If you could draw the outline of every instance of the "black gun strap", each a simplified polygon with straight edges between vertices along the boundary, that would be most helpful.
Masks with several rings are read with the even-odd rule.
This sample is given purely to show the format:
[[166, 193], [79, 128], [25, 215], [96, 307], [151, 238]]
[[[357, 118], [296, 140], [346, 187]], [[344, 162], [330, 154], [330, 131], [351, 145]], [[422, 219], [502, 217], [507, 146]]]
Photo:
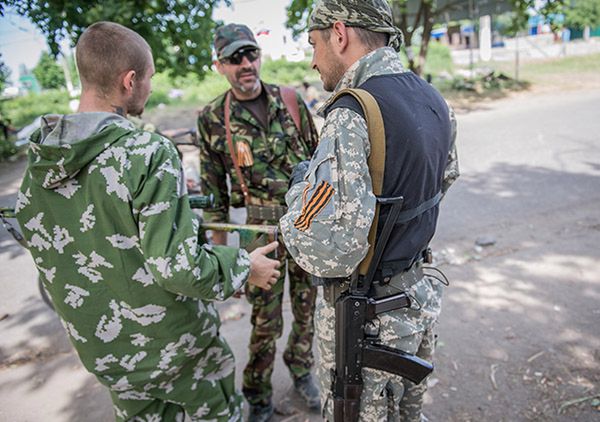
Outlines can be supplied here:
[[426, 201], [422, 203], [418, 206], [414, 208], [400, 212], [396, 218], [395, 224], [403, 224], [424, 213], [435, 206], [439, 203], [442, 197], [442, 193], [440, 190], [435, 196]]

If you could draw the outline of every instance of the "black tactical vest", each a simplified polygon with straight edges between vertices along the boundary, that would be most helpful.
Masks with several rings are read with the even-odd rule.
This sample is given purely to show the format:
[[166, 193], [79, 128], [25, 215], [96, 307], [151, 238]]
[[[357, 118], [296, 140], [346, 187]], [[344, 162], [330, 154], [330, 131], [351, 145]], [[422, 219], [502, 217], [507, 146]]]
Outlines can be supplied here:
[[[377, 76], [369, 79], [358, 88], [364, 89], [374, 96], [381, 110], [385, 127], [386, 147], [385, 168], [382, 197], [404, 197], [402, 211], [416, 209], [440, 193], [451, 142], [451, 127], [447, 104], [438, 92], [430, 85], [412, 72]], [[395, 225], [383, 254], [375, 280], [394, 275], [409, 267], [424, 251], [434, 234], [439, 211], [438, 204], [406, 222]], [[337, 108], [350, 108], [364, 117], [364, 113], [358, 101], [347, 94], [328, 107], [326, 114]], [[381, 205], [377, 237], [385, 223], [389, 209]]]

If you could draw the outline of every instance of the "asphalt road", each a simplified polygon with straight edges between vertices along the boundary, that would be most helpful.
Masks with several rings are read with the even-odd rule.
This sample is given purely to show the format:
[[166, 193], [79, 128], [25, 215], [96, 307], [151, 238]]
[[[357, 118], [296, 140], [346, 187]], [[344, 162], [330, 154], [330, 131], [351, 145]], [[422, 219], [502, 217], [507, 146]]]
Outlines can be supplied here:
[[[462, 176], [444, 200], [438, 231], [433, 243], [438, 261], [452, 283], [447, 289], [440, 327], [436, 370], [429, 380], [430, 390], [426, 398], [426, 413], [430, 421], [518, 421], [522, 420], [587, 421], [598, 419], [600, 372], [600, 188], [600, 90], [595, 90], [523, 95], [483, 105], [479, 109], [459, 116], [458, 145]], [[81, 368], [57, 319], [40, 300], [35, 283], [36, 275], [30, 257], [0, 228], [0, 421], [112, 421], [112, 411], [107, 392]], [[220, 305], [224, 331], [239, 361], [238, 375], [246, 359], [250, 314], [244, 300], [232, 300]], [[24, 168], [24, 161], [0, 165], [0, 206], [11, 204]], [[292, 406], [303, 409], [290, 389], [291, 382], [280, 357], [286, 338], [280, 339], [274, 380], [275, 402], [290, 396]], [[277, 416], [277, 420], [319, 420], [319, 416], [301, 413], [295, 416]], [[493, 240], [493, 246], [477, 247], [476, 240]], [[285, 310], [285, 318], [290, 321], [289, 305]]]

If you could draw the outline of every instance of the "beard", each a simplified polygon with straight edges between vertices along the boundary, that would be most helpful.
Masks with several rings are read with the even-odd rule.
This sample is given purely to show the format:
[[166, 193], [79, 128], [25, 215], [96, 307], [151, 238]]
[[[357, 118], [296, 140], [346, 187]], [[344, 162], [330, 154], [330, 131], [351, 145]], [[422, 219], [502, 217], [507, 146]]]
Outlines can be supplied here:
[[325, 72], [319, 69], [321, 78], [323, 85], [323, 89], [328, 92], [333, 92], [339, 82], [343, 76], [346, 70], [341, 62], [332, 58], [327, 64], [328, 70]]
[[129, 100], [126, 105], [127, 107], [127, 113], [136, 116], [141, 116], [145, 108], [146, 100], [147, 102], [147, 96], [144, 100], [140, 94], [138, 90]]
[[[256, 70], [252, 66], [247, 68], [243, 68], [239, 70], [235, 73], [235, 82], [233, 83], [240, 92], [245, 93], [253, 92], [257, 90], [260, 86], [260, 82], [258, 74]], [[239, 80], [243, 77], [246, 77], [251, 75], [255, 77], [255, 81], [251, 84], [247, 82], [243, 83]]]

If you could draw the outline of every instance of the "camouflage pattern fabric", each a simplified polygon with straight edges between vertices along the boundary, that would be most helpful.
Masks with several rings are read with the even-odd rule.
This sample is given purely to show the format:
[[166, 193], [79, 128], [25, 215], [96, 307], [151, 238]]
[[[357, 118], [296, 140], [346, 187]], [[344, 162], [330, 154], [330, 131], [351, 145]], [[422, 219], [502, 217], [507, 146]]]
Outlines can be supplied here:
[[241, 397], [234, 388], [234, 358], [226, 342], [219, 334], [220, 320], [212, 301], [225, 299], [245, 284], [249, 274], [249, 257], [246, 251], [234, 248], [200, 245], [198, 237], [199, 222], [189, 207], [179, 156], [172, 143], [161, 136], [135, 129], [125, 118], [109, 113], [111, 123], [82, 138], [46, 142], [53, 133], [76, 127], [94, 112], [44, 119], [57, 122], [34, 134], [29, 152], [29, 164], [16, 203], [17, 217], [29, 244], [30, 251], [55, 307], [84, 366], [111, 390], [118, 420], [129, 420], [139, 415], [145, 420], [159, 420], [163, 411], [169, 416], [175, 411], [163, 402], [177, 403], [194, 420], [238, 420], [241, 416]]
[[[266, 131], [251, 113], [232, 97], [231, 106], [231, 129], [235, 150], [238, 143], [244, 143], [253, 154], [254, 165], [241, 168], [251, 196], [257, 205], [266, 204], [285, 205], [285, 195], [288, 189], [288, 180], [295, 165], [310, 158], [318, 142], [318, 136], [309, 112], [298, 94], [297, 99], [300, 105], [301, 125], [303, 133], [299, 133], [291, 116], [286, 109], [277, 86], [263, 83], [268, 99], [269, 127]], [[204, 195], [213, 194], [215, 199], [215, 207], [210, 211], [203, 211], [205, 220], [211, 222], [227, 222], [229, 207], [244, 207], [243, 195], [227, 145], [224, 121], [224, 105], [225, 93], [214, 100], [200, 112], [197, 122], [200, 144], [201, 187]], [[231, 180], [231, 197], [228, 193], [227, 174]]]
[[[368, 251], [368, 233], [374, 216], [375, 202], [370, 175], [366, 164], [370, 148], [365, 118], [348, 108], [336, 108], [328, 114], [321, 132], [321, 139], [304, 180], [292, 186], [286, 197], [288, 212], [280, 221], [282, 236], [289, 252], [300, 266], [315, 276], [332, 278], [349, 276], [357, 267]], [[386, 320], [391, 338], [393, 333], [403, 339], [388, 344], [404, 350], [415, 352], [423, 346], [423, 353], [427, 352], [431, 329], [438, 312], [441, 290], [435, 286], [416, 293], [426, 296], [432, 305], [432, 310], [416, 314], [399, 311], [398, 316]], [[385, 47], [371, 52], [361, 58], [348, 69], [336, 87], [332, 97], [341, 89], [357, 87], [374, 76], [406, 72], [393, 48]], [[318, 341], [322, 362], [334, 362], [332, 348], [327, 344], [333, 341], [334, 310], [321, 303], [317, 305], [318, 310], [316, 318]], [[293, 223], [302, 215], [305, 199], [314, 196], [316, 189], [324, 182], [331, 186], [335, 194], [312, 220], [307, 230], [297, 230]], [[391, 378], [390, 374], [364, 369], [365, 387], [363, 395], [369, 406], [365, 420], [377, 420], [382, 411], [373, 403]], [[448, 158], [443, 189], [447, 190], [459, 175], [454, 142]], [[404, 406], [415, 407], [424, 391], [424, 385], [417, 389], [408, 387], [406, 399], [397, 387], [393, 396]], [[323, 368], [322, 363], [319, 368], [322, 387], [329, 391], [331, 386], [327, 367]], [[321, 108], [321, 112], [331, 104], [331, 98]], [[451, 127], [457, 128], [454, 119]], [[429, 280], [423, 284], [436, 282]]]
[[[310, 158], [318, 142], [317, 134], [311, 117], [300, 96], [296, 95], [300, 106], [302, 135], [297, 129], [281, 98], [278, 86], [262, 83], [268, 97], [269, 127], [266, 131], [250, 112], [232, 97], [231, 106], [231, 129], [234, 144], [245, 143], [253, 154], [253, 166], [241, 167], [254, 205], [284, 205], [290, 175], [296, 164]], [[206, 221], [227, 222], [229, 206], [244, 207], [243, 195], [227, 145], [224, 123], [224, 94], [211, 102], [200, 114], [198, 121], [198, 130], [200, 142], [201, 185], [204, 194], [213, 194], [216, 200], [215, 209], [203, 212]], [[253, 326], [249, 348], [249, 361], [244, 371], [243, 390], [245, 396], [251, 404], [266, 404], [272, 395], [271, 378], [274, 362], [276, 340], [281, 336], [283, 327], [282, 310], [285, 270], [271, 291], [261, 291], [250, 286], [246, 290], [247, 298], [253, 307], [251, 321]], [[284, 356], [284, 360], [293, 378], [297, 379], [308, 373], [313, 366], [312, 343], [314, 330], [313, 317], [316, 293], [309, 276], [289, 257], [282, 245], [279, 251], [283, 269], [287, 265], [290, 283], [290, 298], [294, 319]], [[248, 219], [249, 224], [278, 224], [278, 221]], [[231, 181], [231, 196], [229, 196], [226, 181], [228, 175]]]
[[386, 0], [317, 0], [314, 5], [308, 23], [308, 31], [326, 29], [332, 26], [334, 22], [340, 21], [349, 26], [360, 27], [375, 32], [388, 33], [389, 37], [388, 45], [399, 52], [403, 42], [403, 35], [399, 28], [394, 26], [391, 8]]
[[444, 178], [442, 186], [442, 193], [445, 195], [451, 185], [457, 180], [460, 175], [458, 157], [456, 145], [457, 127], [457, 123], [455, 115], [453, 108], [449, 105], [451, 127], [452, 133], [452, 137], [449, 156], [447, 165], [444, 174]]
[[[298, 264], [308, 272], [317, 276], [332, 278], [349, 276], [368, 252], [368, 234], [374, 214], [375, 202], [369, 170], [366, 164], [370, 149], [366, 121], [357, 113], [346, 108], [336, 108], [328, 115], [321, 132], [321, 140], [303, 181], [292, 186], [286, 196], [289, 211], [280, 221], [282, 235], [288, 249]], [[405, 72], [396, 52], [387, 46], [367, 54], [349, 68], [336, 87], [334, 93], [344, 88], [357, 87], [373, 76]], [[308, 230], [297, 230], [293, 223], [302, 215], [305, 201], [313, 196], [323, 181], [333, 188], [334, 193], [330, 200], [312, 220]], [[443, 183], [446, 190], [458, 176], [458, 166], [456, 162], [456, 153], [453, 148], [449, 155], [446, 173], [448, 177]], [[325, 110], [331, 103], [328, 99], [319, 111]]]
[[[379, 317], [380, 323], [380, 337], [382, 344], [414, 354], [431, 362], [434, 349], [433, 329], [441, 309], [442, 284], [437, 280], [426, 276], [408, 290], [408, 293], [418, 300], [422, 309], [403, 309], [383, 314]], [[426, 382], [416, 385], [401, 377], [387, 372], [364, 368], [362, 372], [364, 383], [363, 393], [361, 397], [360, 420], [366, 422], [392, 421], [413, 422], [420, 422], [422, 402], [426, 387]], [[324, 403], [322, 416], [329, 421], [333, 421], [333, 411], [331, 369], [335, 368], [335, 309], [319, 294], [315, 316], [317, 338], [320, 360], [318, 371], [321, 390], [321, 402]]]
[[[276, 340], [281, 337], [283, 329], [282, 309], [284, 289], [285, 270], [269, 292], [246, 284], [246, 298], [252, 306], [251, 323], [253, 327], [249, 347], [249, 359], [243, 373], [243, 393], [251, 404], [267, 404], [272, 395], [272, 389], [271, 378], [273, 370], [276, 350]], [[287, 254], [284, 247], [278, 251], [284, 255], [279, 255], [284, 269], [286, 261], [290, 280], [289, 295], [294, 318], [283, 357], [285, 363], [293, 379], [297, 379], [309, 373], [314, 363], [312, 348], [314, 329], [313, 317], [315, 306], [316, 288], [312, 286], [310, 276], [299, 267]]]
[[251, 30], [247, 26], [239, 24], [229, 24], [217, 28], [215, 32], [214, 46], [217, 57], [219, 60], [228, 57], [238, 50], [243, 47], [254, 47], [260, 49]]

